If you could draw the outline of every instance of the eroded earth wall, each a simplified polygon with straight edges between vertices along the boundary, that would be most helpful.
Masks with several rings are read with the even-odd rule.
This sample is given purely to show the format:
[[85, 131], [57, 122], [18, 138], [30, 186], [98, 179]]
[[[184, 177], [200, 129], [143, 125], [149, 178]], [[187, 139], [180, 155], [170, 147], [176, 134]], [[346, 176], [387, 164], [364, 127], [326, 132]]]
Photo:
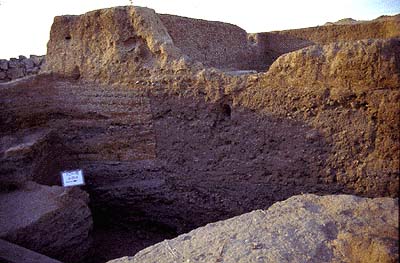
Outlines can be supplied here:
[[184, 54], [195, 61], [201, 62], [208, 67], [214, 67], [227, 70], [241, 70], [256, 69], [263, 70], [272, 62], [263, 57], [256, 44], [251, 42], [246, 31], [237, 26], [220, 22], [214, 22], [202, 20], [169, 15], [160, 15], [161, 20], [166, 28], [174, 43]]
[[[60, 74], [99, 80], [110, 82], [116, 82], [127, 81], [134, 76], [148, 76], [150, 72], [159, 71], [169, 62], [175, 61], [176, 66], [179, 70], [180, 64], [188, 62], [201, 62], [204, 66], [213, 67], [229, 70], [248, 69], [265, 69], [272, 61], [266, 58], [260, 46], [255, 42], [250, 41], [246, 32], [242, 29], [236, 26], [220, 22], [213, 22], [168, 15], [158, 15], [153, 10], [137, 7], [126, 8], [120, 7], [116, 8], [93, 11], [81, 16], [70, 16], [56, 17], [51, 31], [51, 36], [48, 46], [48, 55], [47, 66], [45, 70]], [[82, 59], [81, 53], [90, 53], [90, 59]]]
[[257, 38], [261, 40], [260, 42], [264, 50], [270, 54], [275, 59], [281, 55], [310, 45], [319, 44], [323, 45], [336, 42], [345, 41], [352, 41], [366, 39], [385, 39], [389, 38], [400, 37], [400, 15], [396, 15], [369, 21], [349, 24], [321, 26], [308, 28], [261, 33], [255, 34]]
[[[146, 220], [161, 223], [181, 232], [209, 222], [231, 217], [258, 208], [268, 207], [275, 202], [299, 193], [349, 193], [367, 196], [397, 196], [399, 163], [398, 131], [399, 127], [399, 39], [375, 39], [313, 46], [282, 56], [275, 61], [267, 73], [233, 76], [216, 69], [206, 68], [187, 58], [183, 49], [173, 44], [177, 37], [154, 11], [144, 8], [120, 7], [90, 12], [81, 16], [56, 17], [52, 30], [45, 72], [33, 81], [2, 85], [0, 91], [1, 130], [2, 136], [11, 136], [15, 130], [40, 129], [44, 127], [54, 129], [85, 172], [87, 185], [95, 212], [102, 209], [132, 222]], [[174, 20], [187, 22], [186, 18], [169, 18], [169, 23]], [[257, 44], [260, 39], [248, 39]]]
[[167, 62], [180, 57], [181, 53], [174, 45], [165, 28], [154, 10], [138, 7], [118, 7], [108, 9], [96, 10], [80, 16], [68, 16], [56, 17], [52, 26], [50, 40], [48, 44], [48, 58], [44, 71], [47, 71], [64, 75], [114, 83], [119, 82], [125, 82], [135, 76], [148, 76], [150, 71], [159, 69]]
[[[243, 29], [227, 23], [207, 21], [169, 15], [158, 15], [151, 9], [139, 7], [119, 7], [93, 11], [80, 16], [68, 16], [56, 17], [52, 27], [50, 40], [48, 44], [48, 57], [45, 71], [71, 76], [112, 83], [130, 82], [134, 78], [150, 77], [161, 73], [172, 64], [176, 71], [183, 70], [189, 64], [202, 63], [201, 67], [213, 67], [227, 71], [238, 70], [253, 70], [264, 71], [282, 54], [315, 44], [326, 44], [338, 41], [350, 41], [364, 39], [387, 38], [399, 36], [399, 17], [395, 16], [372, 22], [349, 25], [336, 25], [268, 33], [247, 34]], [[88, 57], [83, 60], [82, 54]]]

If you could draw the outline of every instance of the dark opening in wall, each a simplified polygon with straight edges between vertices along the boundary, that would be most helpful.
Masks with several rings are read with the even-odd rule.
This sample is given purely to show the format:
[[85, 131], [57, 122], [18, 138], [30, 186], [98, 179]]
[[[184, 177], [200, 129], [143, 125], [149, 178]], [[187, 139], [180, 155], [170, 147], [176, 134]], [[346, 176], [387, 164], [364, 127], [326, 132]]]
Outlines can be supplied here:
[[71, 36], [69, 35], [68, 34], [65, 38], [65, 40], [71, 40]]
[[230, 105], [226, 104], [223, 104], [222, 107], [222, 113], [224, 117], [230, 118], [231, 116], [231, 109]]
[[93, 241], [92, 253], [89, 257], [82, 261], [82, 263], [102, 263], [117, 258], [125, 256], [133, 256], [138, 252], [150, 246], [167, 239], [171, 239], [177, 236], [178, 234], [174, 229], [164, 224], [153, 221], [131, 221], [129, 216], [126, 212], [113, 209], [114, 208], [106, 209], [91, 206], [94, 224], [94, 228], [92, 233]]
[[78, 80], [80, 77], [81, 75], [80, 70], [81, 69], [77, 66], [76, 65], [71, 73], [71, 77], [76, 80]]

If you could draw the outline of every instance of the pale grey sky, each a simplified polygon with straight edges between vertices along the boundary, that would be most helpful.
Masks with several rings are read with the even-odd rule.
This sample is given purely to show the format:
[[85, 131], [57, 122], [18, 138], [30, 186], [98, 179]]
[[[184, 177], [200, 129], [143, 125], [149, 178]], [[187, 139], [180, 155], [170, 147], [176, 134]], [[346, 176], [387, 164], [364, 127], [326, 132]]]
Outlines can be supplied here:
[[[286, 29], [307, 27], [321, 25], [328, 21], [336, 21], [342, 18], [350, 17], [360, 20], [372, 19], [382, 15], [391, 15], [400, 13], [400, 0], [287, 0], [236, 0], [192, 0], [133, 0], [133, 4], [139, 6], [146, 6], [154, 9], [160, 13], [166, 13], [209, 20], [214, 20], [226, 22], [238, 25], [248, 32], [261, 32]], [[102, 8], [129, 4], [129, 0], [0, 0], [0, 30], [1, 34], [0, 47], [0, 58], [8, 58], [20, 55], [45, 54], [50, 29], [54, 16], [68, 14], [81, 14], [91, 10]]]

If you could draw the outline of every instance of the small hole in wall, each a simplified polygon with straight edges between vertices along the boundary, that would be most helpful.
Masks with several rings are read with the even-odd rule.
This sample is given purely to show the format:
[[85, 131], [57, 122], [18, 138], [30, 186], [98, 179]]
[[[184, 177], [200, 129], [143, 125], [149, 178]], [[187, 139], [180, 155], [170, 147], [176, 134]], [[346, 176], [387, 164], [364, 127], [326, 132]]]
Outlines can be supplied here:
[[65, 40], [71, 40], [71, 36], [69, 35], [65, 37]]
[[222, 107], [222, 113], [225, 117], [229, 117], [230, 119], [231, 115], [231, 109], [230, 105], [226, 104], [225, 103]]
[[257, 40], [255, 36], [252, 35], [248, 37], [248, 41], [250, 45], [256, 45], [258, 41]]
[[134, 62], [137, 62], [135, 63], [139, 62], [139, 57], [134, 57]]

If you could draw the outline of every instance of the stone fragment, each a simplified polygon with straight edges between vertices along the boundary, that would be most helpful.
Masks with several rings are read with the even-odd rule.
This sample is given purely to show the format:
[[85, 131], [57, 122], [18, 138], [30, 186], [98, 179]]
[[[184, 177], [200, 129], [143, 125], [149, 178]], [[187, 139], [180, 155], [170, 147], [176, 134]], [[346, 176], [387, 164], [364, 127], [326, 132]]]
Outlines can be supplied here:
[[34, 62], [32, 61], [34, 60], [29, 59], [25, 58], [27, 59], [23, 59], [22, 62], [27, 72], [31, 71], [35, 66]]
[[[26, 74], [26, 69], [20, 65], [14, 66], [15, 65], [14, 62], [12, 68], [10, 65], [10, 69], [7, 72], [7, 76], [11, 79], [17, 79], [25, 76]], [[11, 66], [11, 61], [10, 64]]]
[[223, 221], [212, 223], [171, 240], [167, 240], [145, 249], [131, 257], [126, 257], [110, 261], [108, 263], [137, 263], [154, 262], [163, 263], [186, 262], [223, 262], [227, 263], [268, 262], [362, 262], [370, 263], [382, 262], [397, 262], [399, 254], [398, 247], [399, 238], [398, 199], [384, 198], [369, 199], [346, 195], [317, 196], [313, 195], [302, 195], [292, 197], [285, 201], [276, 203], [267, 210], [258, 210]]
[[34, 62], [35, 66], [40, 66], [43, 62], [45, 58], [45, 56], [30, 55], [30, 60]]
[[92, 219], [88, 204], [89, 199], [86, 193], [77, 188], [66, 188], [55, 186], [51, 187], [38, 185], [34, 183], [28, 183], [25, 187], [16, 191], [6, 192], [0, 193], [0, 233], [0, 238], [45, 255], [67, 262], [77, 262], [81, 260], [86, 256], [91, 244], [91, 239], [89, 233], [92, 227]]
[[7, 70], [8, 68], [8, 61], [4, 59], [1, 59], [0, 62], [0, 69], [3, 70]]
[[32, 251], [1, 239], [0, 240], [0, 262], [15, 263], [27, 262], [32, 263], [61, 263], [61, 262], [50, 258], [41, 254]]
[[0, 151], [0, 192], [2, 188], [17, 187], [29, 181], [34, 181], [41, 184], [50, 185], [60, 185], [60, 180], [59, 175], [61, 171], [68, 168], [68, 150], [61, 142], [57, 134], [50, 130], [44, 129], [34, 131], [30, 130], [26, 131], [20, 131], [12, 135], [2, 137], [0, 140], [2, 147]]
[[4, 81], [7, 80], [7, 76], [6, 72], [2, 71], [0, 71], [0, 81]]
[[10, 58], [9, 62], [8, 63], [8, 67], [11, 68], [17, 68], [21, 67], [21, 64], [19, 60], [15, 58]]

